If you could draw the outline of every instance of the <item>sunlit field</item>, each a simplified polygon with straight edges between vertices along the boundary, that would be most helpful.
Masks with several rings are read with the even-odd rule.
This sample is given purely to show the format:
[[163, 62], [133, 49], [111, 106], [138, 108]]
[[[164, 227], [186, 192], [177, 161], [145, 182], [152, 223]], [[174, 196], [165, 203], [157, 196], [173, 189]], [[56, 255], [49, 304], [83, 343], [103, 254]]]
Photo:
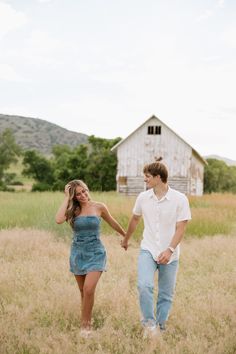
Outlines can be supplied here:
[[[0, 229], [6, 229], [14, 227], [27, 228], [33, 228], [43, 230], [52, 231], [64, 238], [70, 236], [71, 231], [68, 225], [58, 226], [54, 221], [56, 211], [63, 199], [63, 193], [57, 192], [37, 192], [33, 193], [25, 192], [16, 192], [14, 193], [0, 192], [0, 206], [1, 210], [0, 217]], [[200, 197], [191, 197], [190, 202], [192, 214], [192, 221], [189, 223], [186, 234], [186, 238], [193, 237], [200, 238], [210, 234], [210, 236], [220, 234], [228, 235], [234, 232], [234, 227], [236, 219], [236, 195], [230, 194], [213, 194]], [[105, 203], [108, 207], [112, 215], [126, 228], [130, 217], [132, 213], [135, 197], [122, 196], [114, 192], [107, 192], [99, 193], [91, 193], [92, 198]], [[102, 234], [110, 234], [111, 230], [107, 223], [102, 223]], [[142, 231], [143, 226], [141, 222], [134, 236], [139, 241]]]
[[120, 248], [118, 236], [101, 236], [108, 252], [108, 271], [104, 273], [98, 285], [93, 317], [94, 336], [89, 339], [79, 338], [80, 318], [80, 296], [73, 277], [68, 270], [69, 243], [55, 237], [50, 233], [45, 231], [13, 229], [0, 231], [0, 260], [1, 264], [0, 281], [0, 353], [21, 353], [39, 353], [66, 354], [79, 353], [83, 354], [98, 353], [107, 354], [168, 353], [210, 353], [218, 354], [223, 353], [234, 354], [236, 349], [235, 330], [236, 326], [235, 285], [235, 255], [233, 251], [236, 245], [235, 238], [222, 236], [208, 237], [201, 240], [194, 239], [183, 242], [181, 259], [175, 300], [166, 333], [159, 337], [154, 341], [142, 338], [142, 331], [139, 321], [140, 317], [136, 287], [136, 263], [138, 252], [138, 244], [132, 240], [130, 248], [127, 252]]
[[[175, 299], [166, 332], [155, 340], [143, 339], [136, 285], [137, 270], [136, 268], [142, 225], [138, 229], [126, 253], [120, 246], [120, 238], [102, 221], [102, 238], [108, 254], [108, 271], [104, 273], [98, 285], [93, 315], [94, 336], [86, 340], [79, 337], [80, 321], [80, 300], [79, 291], [72, 275], [69, 271], [68, 261], [70, 248], [71, 229], [67, 224], [57, 225], [54, 221], [54, 215], [63, 198], [63, 193], [38, 193], [16, 192], [14, 193], [0, 193], [0, 341], [0, 354], [34, 354], [38, 353], [63, 354], [90, 354], [94, 353], [105, 354], [178, 354], [191, 353], [234, 354], [236, 350], [236, 259], [235, 255], [236, 243], [236, 196], [229, 194], [218, 194], [190, 198], [193, 221], [189, 223], [186, 236], [183, 241]], [[113, 215], [126, 227], [130, 216], [135, 198], [122, 196], [110, 193], [92, 193], [93, 199], [106, 203]]]

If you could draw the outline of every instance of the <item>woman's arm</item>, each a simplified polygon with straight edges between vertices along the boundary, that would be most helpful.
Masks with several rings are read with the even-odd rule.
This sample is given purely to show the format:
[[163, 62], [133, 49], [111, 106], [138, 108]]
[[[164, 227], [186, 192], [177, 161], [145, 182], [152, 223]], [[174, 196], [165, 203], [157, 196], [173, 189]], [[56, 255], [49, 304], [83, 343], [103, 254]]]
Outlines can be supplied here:
[[69, 189], [70, 187], [66, 185], [65, 188], [65, 197], [56, 214], [55, 219], [55, 220], [57, 224], [61, 224], [66, 221], [66, 211], [68, 206], [69, 198]]
[[129, 222], [128, 229], [124, 238], [121, 242], [121, 247], [123, 247], [126, 251], [128, 248], [128, 241], [130, 237], [131, 237], [135, 230], [141, 218], [141, 216], [133, 214]]
[[113, 218], [108, 209], [106, 205], [102, 203], [100, 204], [101, 208], [101, 217], [116, 231], [123, 236], [125, 236], [125, 232], [121, 225]]

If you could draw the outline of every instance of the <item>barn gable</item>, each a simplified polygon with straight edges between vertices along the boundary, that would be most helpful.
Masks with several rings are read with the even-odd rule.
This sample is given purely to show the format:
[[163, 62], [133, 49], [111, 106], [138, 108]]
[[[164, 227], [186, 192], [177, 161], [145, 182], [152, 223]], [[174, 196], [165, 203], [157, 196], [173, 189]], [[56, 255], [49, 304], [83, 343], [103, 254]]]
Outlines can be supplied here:
[[169, 185], [176, 189], [188, 194], [201, 195], [203, 192], [203, 179], [204, 165], [206, 162], [197, 151], [193, 148], [157, 117], [152, 116], [126, 138], [122, 140], [112, 148], [112, 151], [117, 151], [118, 164], [117, 171], [117, 191], [126, 194], [136, 194], [146, 189], [143, 179], [143, 166], [147, 163], [154, 162], [156, 157], [162, 157], [169, 170]]

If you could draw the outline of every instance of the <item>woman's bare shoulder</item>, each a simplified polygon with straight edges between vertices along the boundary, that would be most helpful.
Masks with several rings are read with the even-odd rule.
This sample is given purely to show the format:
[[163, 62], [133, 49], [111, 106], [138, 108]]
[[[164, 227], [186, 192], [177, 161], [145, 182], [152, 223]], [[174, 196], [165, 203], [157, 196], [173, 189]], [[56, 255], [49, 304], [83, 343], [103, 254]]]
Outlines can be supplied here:
[[92, 202], [95, 204], [93, 204], [96, 209], [97, 207], [97, 209], [102, 211], [108, 208], [106, 206], [104, 203], [95, 201], [96, 202]]

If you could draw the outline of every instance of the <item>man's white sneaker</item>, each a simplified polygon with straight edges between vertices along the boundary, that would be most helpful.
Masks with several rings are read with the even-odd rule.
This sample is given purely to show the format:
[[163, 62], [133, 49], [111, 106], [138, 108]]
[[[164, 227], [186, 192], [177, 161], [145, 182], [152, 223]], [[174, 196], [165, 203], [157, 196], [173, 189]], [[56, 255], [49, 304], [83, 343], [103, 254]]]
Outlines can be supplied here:
[[161, 323], [163, 324], [159, 324], [159, 328], [161, 333], [163, 333], [167, 330], [166, 329], [165, 323]]
[[158, 333], [158, 328], [154, 325], [152, 326], [146, 326], [144, 329], [143, 337], [146, 338], [153, 338], [158, 336], [159, 332]]

